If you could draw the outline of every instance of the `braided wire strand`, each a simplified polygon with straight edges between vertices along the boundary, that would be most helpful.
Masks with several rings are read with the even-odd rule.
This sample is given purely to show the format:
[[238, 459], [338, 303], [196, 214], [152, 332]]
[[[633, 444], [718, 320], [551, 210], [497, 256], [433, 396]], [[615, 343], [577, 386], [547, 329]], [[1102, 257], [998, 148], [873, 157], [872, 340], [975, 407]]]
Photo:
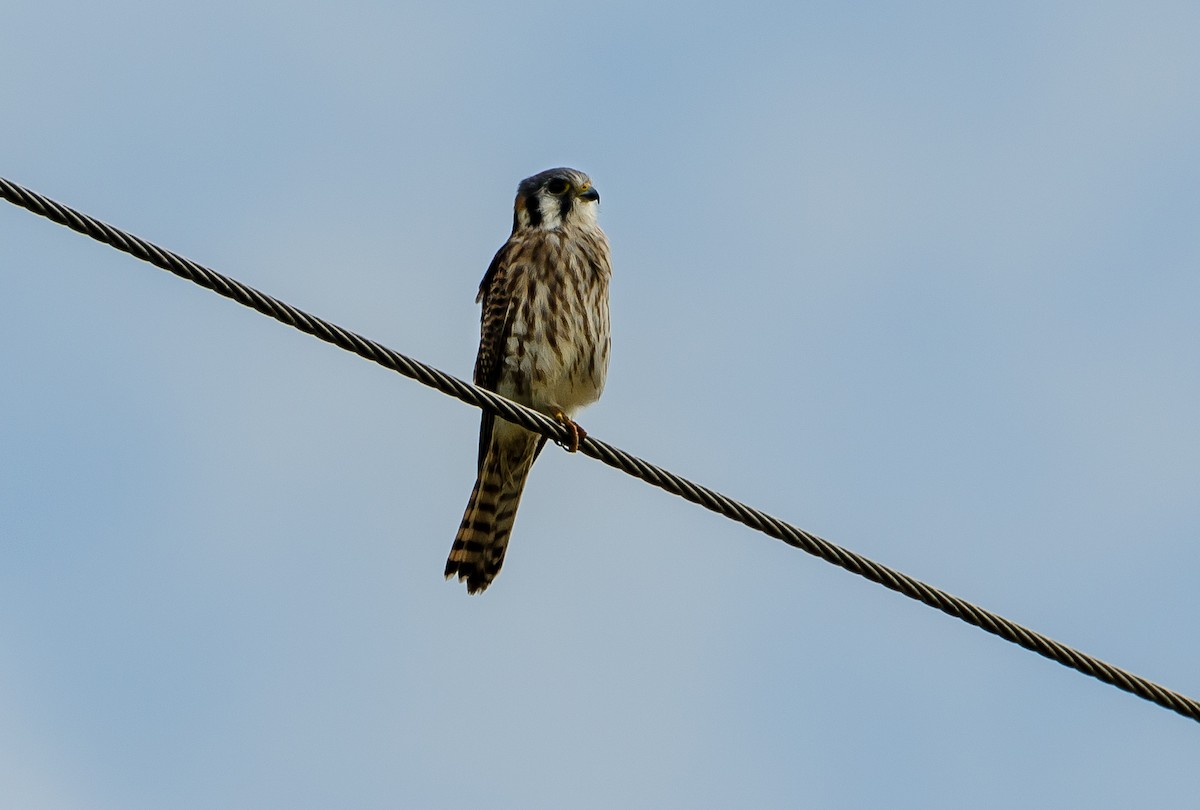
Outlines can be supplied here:
[[[965, 622], [1058, 663], [1168, 709], [1200, 723], [1200, 702], [1063, 644], [969, 602], [874, 561], [590, 436], [581, 440], [579, 451], [623, 472]], [[0, 177], [0, 198], [206, 288], [326, 342], [356, 354], [468, 404], [490, 411], [513, 423], [547, 436], [561, 444], [570, 441], [570, 431], [559, 422], [489, 391], [477, 387], [362, 336], [303, 311], [237, 281]]]

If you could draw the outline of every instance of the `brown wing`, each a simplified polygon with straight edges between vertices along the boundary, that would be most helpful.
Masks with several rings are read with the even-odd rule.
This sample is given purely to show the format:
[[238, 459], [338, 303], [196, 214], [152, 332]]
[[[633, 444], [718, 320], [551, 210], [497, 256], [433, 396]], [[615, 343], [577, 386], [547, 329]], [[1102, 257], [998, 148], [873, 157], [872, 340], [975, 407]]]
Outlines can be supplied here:
[[[476, 301], [482, 303], [481, 318], [481, 337], [474, 372], [474, 384], [490, 391], [496, 391], [504, 361], [503, 355], [511, 329], [509, 314], [510, 293], [509, 284], [509, 258], [514, 252], [514, 243], [510, 240], [496, 253], [481, 282]], [[478, 468], [482, 470], [494, 422], [494, 414], [484, 411], [480, 430]]]

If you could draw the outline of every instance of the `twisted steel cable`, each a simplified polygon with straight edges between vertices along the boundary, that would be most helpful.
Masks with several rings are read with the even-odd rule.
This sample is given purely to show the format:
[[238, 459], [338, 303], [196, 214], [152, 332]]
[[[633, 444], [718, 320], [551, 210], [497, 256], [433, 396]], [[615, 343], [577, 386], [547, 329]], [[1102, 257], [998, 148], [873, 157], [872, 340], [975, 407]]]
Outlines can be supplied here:
[[[770, 515], [682, 477], [590, 436], [581, 441], [580, 452], [655, 486], [936, 609], [1054, 661], [1187, 717], [1200, 723], [1200, 702], [1063, 644], [980, 607], [800, 529]], [[488, 410], [513, 423], [542, 434], [561, 444], [570, 441], [570, 433], [562, 424], [542, 414], [470, 384], [341, 327], [307, 313], [205, 267], [38, 194], [0, 177], [0, 196], [14, 204], [202, 286], [308, 334], [363, 357], [471, 405]]]

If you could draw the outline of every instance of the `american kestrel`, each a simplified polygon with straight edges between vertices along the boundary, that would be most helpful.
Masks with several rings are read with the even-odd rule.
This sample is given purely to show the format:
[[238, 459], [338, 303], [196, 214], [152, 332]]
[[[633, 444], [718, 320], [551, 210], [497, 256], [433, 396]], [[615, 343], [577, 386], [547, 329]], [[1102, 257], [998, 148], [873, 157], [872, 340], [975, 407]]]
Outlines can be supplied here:
[[[572, 419], [578, 409], [600, 398], [609, 362], [610, 334], [608, 291], [611, 272], [608, 240], [596, 221], [599, 195], [586, 174], [571, 168], [556, 168], [541, 172], [520, 182], [515, 200], [512, 233], [486, 270], [476, 300], [482, 304], [481, 337], [474, 373], [474, 383], [563, 422], [572, 432], [570, 451], [574, 452], [585, 433]], [[445, 576], [465, 580], [469, 594], [485, 591], [500, 570], [526, 479], [547, 438], [484, 412], [480, 430], [477, 479], [446, 565]]]

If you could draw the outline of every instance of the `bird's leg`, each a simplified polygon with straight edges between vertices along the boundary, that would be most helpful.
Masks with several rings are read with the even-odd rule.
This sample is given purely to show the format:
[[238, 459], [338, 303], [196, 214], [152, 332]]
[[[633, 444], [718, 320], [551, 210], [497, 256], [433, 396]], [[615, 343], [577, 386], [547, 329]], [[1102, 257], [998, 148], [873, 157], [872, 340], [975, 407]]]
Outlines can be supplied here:
[[587, 436], [586, 431], [579, 425], [571, 419], [560, 409], [556, 409], [553, 413], [553, 417], [567, 428], [571, 434], [571, 438], [569, 444], [564, 444], [560, 442], [555, 442], [571, 453], [578, 452], [581, 441]]

